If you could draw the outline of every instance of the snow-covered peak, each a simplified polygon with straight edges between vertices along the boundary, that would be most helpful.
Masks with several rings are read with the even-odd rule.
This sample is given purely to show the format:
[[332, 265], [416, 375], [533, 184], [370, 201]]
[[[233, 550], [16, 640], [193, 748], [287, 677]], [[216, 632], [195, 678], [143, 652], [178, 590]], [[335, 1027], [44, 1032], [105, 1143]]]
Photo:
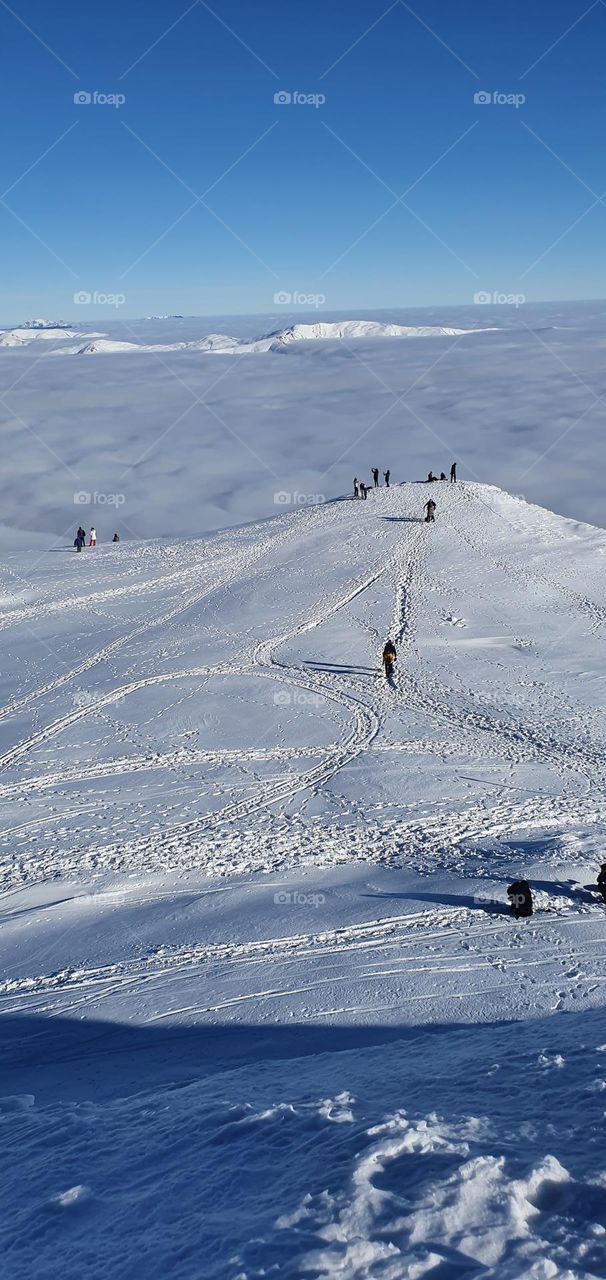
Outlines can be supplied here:
[[47, 329], [68, 329], [71, 327], [64, 321], [53, 321], [36, 318], [37, 319], [26, 320], [20, 327], [24, 329], [46, 330]]
[[32, 325], [5, 331], [0, 334], [0, 347], [10, 347], [27, 346], [33, 341], [42, 339], [49, 340], [64, 340], [68, 338], [74, 338], [78, 336], [77, 331], [56, 327], [36, 327]]
[[458, 336], [472, 331], [464, 329], [441, 326], [403, 326], [395, 324], [361, 320], [334, 322], [296, 323], [288, 328], [271, 334], [273, 347], [311, 340], [338, 340], [362, 338], [397, 338], [447, 336]]

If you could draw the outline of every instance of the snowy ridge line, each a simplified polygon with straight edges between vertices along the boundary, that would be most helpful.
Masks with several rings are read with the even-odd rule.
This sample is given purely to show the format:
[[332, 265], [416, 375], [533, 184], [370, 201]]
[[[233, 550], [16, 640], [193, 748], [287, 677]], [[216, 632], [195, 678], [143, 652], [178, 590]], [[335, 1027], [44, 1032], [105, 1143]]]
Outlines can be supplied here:
[[[108, 339], [105, 335], [88, 335], [66, 332], [61, 337], [88, 337], [83, 345], [55, 348], [53, 355], [137, 354], [194, 351], [205, 354], [240, 355], [285, 351], [303, 342], [316, 341], [337, 341], [357, 339], [400, 339], [460, 337], [477, 333], [500, 332], [496, 326], [461, 328], [440, 325], [408, 326], [372, 321], [356, 320], [332, 322], [296, 323], [284, 329], [275, 330], [252, 340], [240, 340], [225, 334], [211, 334], [198, 340], [148, 344]], [[18, 339], [19, 343], [33, 340], [26, 335]], [[8, 334], [6, 343], [0, 345], [15, 345]]]
[[[523, 589], [527, 588], [529, 576], [553, 593], [560, 595], [582, 614], [586, 614], [592, 623], [592, 631], [595, 635], [606, 620], [606, 607], [598, 604], [587, 596], [573, 590], [566, 584], [548, 575], [532, 564], [528, 564], [523, 571], [515, 568], [510, 561], [506, 561], [486, 545], [486, 541], [479, 542], [473, 523], [472, 530], [461, 529], [462, 536], [473, 550], [488, 559], [503, 573], [509, 578], [514, 578]], [[483, 506], [499, 521], [506, 520], [518, 533], [527, 534], [528, 526], [520, 523], [515, 524], [509, 516], [505, 517], [491, 507], [488, 501], [483, 500]], [[461, 486], [463, 501], [472, 506], [477, 497], [468, 492], [465, 486]], [[544, 607], [549, 608], [551, 603], [545, 600]], [[543, 508], [536, 509], [544, 516]], [[566, 541], [564, 535], [560, 533], [561, 540]]]

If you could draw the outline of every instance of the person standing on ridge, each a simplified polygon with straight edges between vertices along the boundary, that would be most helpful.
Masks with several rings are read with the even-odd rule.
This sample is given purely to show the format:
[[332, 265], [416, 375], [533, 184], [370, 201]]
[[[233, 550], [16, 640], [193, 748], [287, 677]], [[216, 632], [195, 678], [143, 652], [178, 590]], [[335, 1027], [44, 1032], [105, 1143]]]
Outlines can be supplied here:
[[89, 547], [96, 547], [97, 543], [97, 539], [96, 530], [94, 526], [90, 528], [89, 543]]
[[79, 527], [77, 533], [74, 543], [77, 552], [80, 553], [82, 548], [85, 544], [86, 535], [82, 527]]
[[395, 647], [392, 641], [388, 640], [385, 645], [383, 650], [382, 659], [386, 677], [388, 680], [392, 677], [394, 664], [397, 656]]
[[367, 494], [369, 487], [363, 481], [359, 482], [359, 487], [362, 499], [365, 500], [367, 499]]
[[379, 468], [372, 468], [372, 474], [375, 488], [379, 487]]
[[453, 462], [451, 466], [450, 473], [450, 479], [451, 483], [457, 481], [456, 472], [456, 462]]
[[356, 498], [360, 497], [359, 492], [358, 481], [356, 477], [354, 477], [353, 484], [353, 497]]
[[434, 522], [434, 513], [436, 508], [436, 504], [433, 499], [429, 499], [425, 505], [424, 510], [426, 511], [425, 522]]
[[384, 475], [385, 487], [390, 487], [390, 470], [388, 469], [382, 474]]

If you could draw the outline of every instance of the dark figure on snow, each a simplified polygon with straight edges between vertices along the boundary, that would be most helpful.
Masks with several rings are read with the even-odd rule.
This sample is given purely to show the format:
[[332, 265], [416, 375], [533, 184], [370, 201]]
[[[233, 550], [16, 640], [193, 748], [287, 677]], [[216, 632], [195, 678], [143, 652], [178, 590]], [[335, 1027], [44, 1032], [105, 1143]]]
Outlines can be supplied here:
[[385, 487], [390, 487], [390, 471], [388, 468], [383, 474], [385, 483]]
[[510, 911], [514, 918], [517, 919], [531, 916], [533, 913], [533, 902], [530, 887], [526, 880], [519, 880], [512, 883], [507, 889], [507, 893], [510, 903]]
[[77, 532], [76, 537], [74, 541], [74, 545], [78, 553], [80, 552], [85, 544], [86, 535], [83, 529], [80, 527]]
[[372, 468], [372, 474], [375, 488], [379, 487], [379, 468]]
[[112, 538], [113, 543], [117, 543], [120, 542], [120, 538], [118, 533], [116, 532], [113, 536], [113, 540]]
[[431, 483], [435, 481], [436, 477], [434, 476], [432, 471], [430, 470], [428, 474], [427, 481], [429, 483]]
[[604, 902], [606, 903], [606, 863], [602, 863], [597, 879], [598, 888]]
[[446, 479], [446, 474], [442, 471], [440, 475], [440, 481], [445, 481]]
[[434, 522], [434, 513], [436, 508], [436, 504], [433, 499], [429, 499], [425, 505], [424, 510], [426, 511], [425, 522]]
[[383, 650], [382, 659], [386, 677], [389, 679], [393, 673], [393, 667], [396, 660], [396, 650], [392, 641], [388, 640], [385, 645]]
[[362, 499], [366, 500], [369, 487], [364, 482], [360, 482], [359, 487]]
[[354, 498], [358, 498], [360, 496], [359, 493], [358, 481], [356, 477], [354, 477], [353, 484], [353, 494]]
[[452, 463], [450, 471], [450, 482], [456, 482], [457, 478], [456, 473], [456, 463]]

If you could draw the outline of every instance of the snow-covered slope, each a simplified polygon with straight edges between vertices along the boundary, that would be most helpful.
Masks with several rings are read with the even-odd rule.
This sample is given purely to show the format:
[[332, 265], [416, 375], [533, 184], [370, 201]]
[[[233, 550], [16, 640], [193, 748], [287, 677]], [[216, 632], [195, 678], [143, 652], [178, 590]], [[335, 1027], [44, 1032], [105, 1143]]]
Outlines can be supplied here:
[[[33, 343], [41, 340], [63, 342], [68, 339], [83, 338], [85, 334], [76, 330], [67, 328], [63, 326], [59, 327], [32, 322], [28, 325], [0, 332], [0, 347], [17, 347], [28, 346]], [[89, 333], [85, 336], [90, 338], [96, 336]]]
[[[587, 1280], [604, 1272], [605, 910], [592, 886], [604, 849], [606, 788], [604, 531], [560, 518], [487, 485], [409, 484], [299, 511], [198, 541], [107, 544], [81, 554], [11, 557], [1, 570], [0, 803], [3, 812], [0, 1101], [4, 1198], [0, 1228], [11, 1280], [42, 1273], [65, 1280], [135, 1274], [253, 1280], [267, 1274], [361, 1280], [453, 1275], [490, 1280]], [[505, 912], [505, 886], [522, 873], [533, 884], [537, 914], [516, 924]], [[396, 677], [388, 686], [377, 662], [387, 634], [399, 648]], [[429, 492], [437, 503], [435, 526], [421, 520]]]

